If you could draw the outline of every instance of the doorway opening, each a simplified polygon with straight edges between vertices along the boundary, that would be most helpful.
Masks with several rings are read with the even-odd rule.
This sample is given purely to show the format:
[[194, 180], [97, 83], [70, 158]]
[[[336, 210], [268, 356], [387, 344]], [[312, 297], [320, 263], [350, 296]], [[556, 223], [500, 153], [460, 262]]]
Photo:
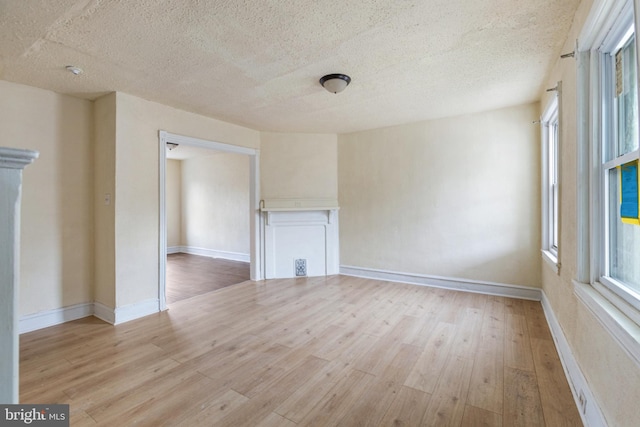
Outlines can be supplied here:
[[158, 292], [159, 310], [165, 310], [167, 302], [166, 294], [167, 290], [167, 148], [167, 144], [175, 144], [186, 147], [213, 150], [225, 153], [234, 153], [248, 156], [249, 162], [249, 226], [250, 244], [249, 259], [251, 280], [261, 280], [263, 276], [261, 264], [260, 226], [259, 201], [259, 150], [174, 134], [164, 131], [159, 131], [159, 180], [160, 184], [159, 195], [159, 209], [160, 213], [159, 224], [159, 287]]

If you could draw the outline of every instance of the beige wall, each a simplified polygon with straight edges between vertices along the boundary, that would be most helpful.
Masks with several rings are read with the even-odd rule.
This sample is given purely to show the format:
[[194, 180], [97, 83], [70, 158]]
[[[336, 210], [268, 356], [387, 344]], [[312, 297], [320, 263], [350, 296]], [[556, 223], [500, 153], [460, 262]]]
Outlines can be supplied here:
[[296, 198], [336, 199], [338, 194], [337, 157], [337, 136], [333, 134], [305, 134], [295, 133], [289, 134], [266, 132], [261, 132], [261, 156], [260, 160], [261, 178], [261, 199]]
[[343, 135], [339, 137], [340, 264], [386, 270], [539, 287], [540, 283], [539, 230], [539, 129], [531, 123], [538, 118], [539, 110], [537, 103], [500, 110]]
[[158, 165], [158, 130], [165, 130], [170, 132], [233, 145], [255, 148], [260, 146], [260, 134], [250, 129], [197, 115], [121, 93], [116, 93], [116, 210], [115, 214], [116, 262], [116, 307], [137, 303], [158, 297], [158, 259], [159, 243], [158, 224], [159, 218], [158, 203], [159, 176]]
[[37, 150], [41, 156], [24, 171], [21, 220], [21, 259], [20, 316], [77, 304], [92, 302], [93, 262], [93, 166], [92, 133], [93, 111], [91, 102], [56, 94], [52, 92], [7, 82], [0, 81], [0, 146]]
[[177, 160], [167, 159], [166, 164], [166, 215], [167, 237], [167, 247], [182, 246], [182, 235], [181, 231], [182, 215], [182, 160]]
[[[115, 207], [116, 203], [115, 178], [116, 93], [112, 93], [95, 101], [94, 106], [95, 115], [94, 136], [94, 211], [95, 272], [93, 284], [95, 301], [108, 307], [115, 307], [115, 273], [116, 269], [115, 250]], [[105, 200], [106, 196], [110, 199], [109, 203]]]
[[186, 246], [249, 255], [250, 232], [249, 227], [249, 158], [245, 155], [225, 153], [219, 153], [208, 156], [192, 158], [182, 161], [182, 244]]
[[[21, 316], [94, 301], [113, 308], [157, 298], [158, 286], [158, 131], [162, 130], [240, 146], [255, 148], [260, 146], [260, 134], [256, 131], [147, 101], [121, 93], [112, 93], [92, 102], [0, 80], [0, 104], [3, 112], [0, 122], [3, 133], [2, 146], [39, 150], [41, 154], [37, 162], [26, 170], [22, 213]], [[105, 194], [110, 194], [110, 205], [105, 204]]]
[[[576, 60], [558, 60], [544, 87], [554, 87], [558, 81], [562, 81], [561, 114], [561, 183], [560, 217], [561, 221], [560, 246], [562, 267], [558, 276], [546, 263], [542, 264], [542, 280], [543, 290], [549, 301], [567, 339], [574, 355], [607, 421], [610, 426], [640, 426], [640, 412], [637, 405], [640, 400], [640, 370], [613, 338], [575, 295], [572, 280], [576, 278], [577, 266], [577, 168], [577, 123], [576, 98], [577, 94], [576, 79]], [[580, 6], [570, 34], [563, 48], [563, 52], [573, 51], [577, 37], [591, 6], [592, 1], [584, 1]], [[546, 106], [553, 95], [543, 92], [541, 107]]]

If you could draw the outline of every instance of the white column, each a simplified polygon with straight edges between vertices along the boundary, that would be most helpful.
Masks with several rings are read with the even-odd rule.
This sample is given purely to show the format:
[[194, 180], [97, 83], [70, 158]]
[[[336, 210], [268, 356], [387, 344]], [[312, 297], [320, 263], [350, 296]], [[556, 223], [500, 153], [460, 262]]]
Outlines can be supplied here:
[[19, 303], [18, 299], [19, 283], [19, 240], [20, 218], [20, 204], [22, 177], [22, 169], [38, 157], [38, 153], [33, 151], [4, 148], [0, 146], [0, 344], [0, 403], [7, 404], [14, 404], [19, 403], [18, 387], [19, 383], [19, 344], [18, 317]]

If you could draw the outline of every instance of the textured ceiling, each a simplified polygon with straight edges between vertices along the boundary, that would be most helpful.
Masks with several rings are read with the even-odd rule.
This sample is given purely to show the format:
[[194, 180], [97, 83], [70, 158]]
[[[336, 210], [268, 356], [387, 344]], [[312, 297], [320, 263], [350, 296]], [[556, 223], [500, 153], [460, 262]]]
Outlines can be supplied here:
[[[332, 0], [103, 0], [0, 0], [0, 78], [92, 100], [111, 91], [120, 91], [179, 108], [265, 131], [341, 133], [504, 107], [537, 100], [546, 74], [559, 55], [579, 0], [367, 0], [352, 2]], [[346, 73], [352, 77], [352, 84], [341, 94], [329, 94], [319, 85], [318, 78], [329, 73]], [[72, 63], [86, 71], [77, 77], [64, 69]]]

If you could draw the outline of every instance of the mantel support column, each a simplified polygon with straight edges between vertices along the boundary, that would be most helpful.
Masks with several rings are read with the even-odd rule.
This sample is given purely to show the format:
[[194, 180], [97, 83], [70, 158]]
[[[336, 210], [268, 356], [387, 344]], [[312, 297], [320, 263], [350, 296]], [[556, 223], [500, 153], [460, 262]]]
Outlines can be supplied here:
[[19, 342], [18, 319], [19, 303], [18, 299], [19, 285], [19, 250], [20, 206], [22, 175], [23, 169], [37, 158], [38, 153], [33, 151], [6, 148], [0, 147], [0, 344], [0, 399], [0, 403], [7, 404], [14, 404], [19, 403]]

